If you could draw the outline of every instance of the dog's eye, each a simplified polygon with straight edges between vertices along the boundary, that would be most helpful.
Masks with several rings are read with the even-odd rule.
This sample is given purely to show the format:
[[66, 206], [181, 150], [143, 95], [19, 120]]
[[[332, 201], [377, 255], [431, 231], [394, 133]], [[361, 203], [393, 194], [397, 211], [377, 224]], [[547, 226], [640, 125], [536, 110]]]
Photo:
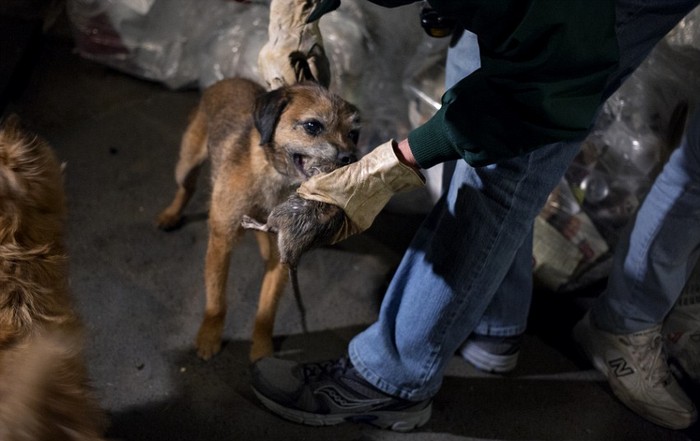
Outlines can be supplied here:
[[302, 125], [304, 129], [309, 135], [316, 136], [320, 134], [320, 133], [323, 129], [324, 128], [322, 123], [316, 120], [311, 120], [307, 121], [303, 121]]
[[355, 144], [357, 144], [359, 139], [359, 130], [353, 130], [348, 133], [348, 138]]

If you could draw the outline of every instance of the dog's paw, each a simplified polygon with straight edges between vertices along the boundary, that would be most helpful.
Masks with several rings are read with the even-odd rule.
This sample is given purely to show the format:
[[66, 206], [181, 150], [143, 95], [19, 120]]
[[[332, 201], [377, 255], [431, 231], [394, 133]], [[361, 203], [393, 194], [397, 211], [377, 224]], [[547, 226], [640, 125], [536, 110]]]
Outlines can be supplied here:
[[177, 229], [181, 224], [182, 218], [179, 214], [175, 213], [175, 214], [166, 209], [161, 213], [159, 215], [156, 220], [156, 226], [160, 229], [166, 231]]
[[196, 346], [197, 348], [197, 356], [202, 359], [206, 361], [210, 359], [215, 355], [220, 352], [221, 348], [221, 341], [212, 342], [214, 341], [203, 341], [202, 339], [198, 339]]
[[272, 341], [269, 339], [258, 341], [257, 342], [254, 338], [249, 355], [249, 359], [251, 363], [256, 361], [264, 357], [272, 356], [274, 350]]
[[208, 360], [221, 351], [221, 337], [223, 324], [216, 323], [216, 320], [211, 319], [209, 320], [205, 319], [200, 328], [197, 337], [196, 342], [197, 356], [204, 360]]
[[215, 344], [197, 344], [197, 356], [203, 360], [207, 361], [220, 352], [221, 346], [220, 342]]

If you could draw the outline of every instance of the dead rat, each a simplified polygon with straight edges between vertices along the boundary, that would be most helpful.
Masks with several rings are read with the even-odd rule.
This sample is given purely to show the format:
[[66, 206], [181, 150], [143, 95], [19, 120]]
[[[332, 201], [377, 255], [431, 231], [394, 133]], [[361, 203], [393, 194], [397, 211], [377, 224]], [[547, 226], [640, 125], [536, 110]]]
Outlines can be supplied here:
[[300, 311], [303, 330], [307, 332], [304, 308], [298, 283], [297, 268], [301, 256], [309, 250], [334, 243], [338, 237], [344, 237], [343, 231], [348, 228], [349, 221], [341, 208], [335, 205], [303, 198], [294, 192], [287, 200], [274, 208], [270, 213], [265, 224], [259, 222], [247, 216], [243, 217], [241, 224], [245, 229], [253, 229], [277, 234], [277, 239], [281, 262], [288, 266], [289, 273], [296, 302]]

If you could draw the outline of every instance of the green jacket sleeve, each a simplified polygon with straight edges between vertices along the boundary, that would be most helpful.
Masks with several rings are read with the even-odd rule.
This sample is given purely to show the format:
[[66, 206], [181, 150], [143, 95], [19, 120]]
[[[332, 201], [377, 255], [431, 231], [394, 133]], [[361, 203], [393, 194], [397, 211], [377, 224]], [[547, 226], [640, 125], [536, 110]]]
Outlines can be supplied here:
[[[522, 0], [517, 8], [508, 8], [506, 1], [491, 0], [483, 2], [470, 2], [472, 13], [462, 21], [465, 27], [478, 35], [482, 57], [480, 70], [463, 79], [443, 95], [441, 108], [430, 120], [409, 134], [409, 142], [416, 159], [423, 169], [451, 159], [462, 158], [473, 166], [482, 166], [524, 153], [557, 141], [578, 139], [585, 136], [601, 103], [603, 91], [609, 76], [617, 66], [618, 54], [615, 33], [614, 1], [608, 0], [532, 0], [524, 8]], [[433, 1], [436, 10], [440, 2]], [[497, 9], [502, 17], [493, 13]]]

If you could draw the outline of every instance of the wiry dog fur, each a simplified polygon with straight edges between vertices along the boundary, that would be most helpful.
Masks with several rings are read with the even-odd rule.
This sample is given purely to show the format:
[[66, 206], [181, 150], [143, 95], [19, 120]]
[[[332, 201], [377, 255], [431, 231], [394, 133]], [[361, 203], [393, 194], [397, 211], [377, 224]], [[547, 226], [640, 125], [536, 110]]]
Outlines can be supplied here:
[[[195, 183], [199, 169], [207, 158], [211, 159], [212, 191], [209, 215], [209, 236], [205, 267], [206, 304], [204, 318], [198, 333], [196, 343], [198, 355], [207, 360], [220, 350], [222, 332], [227, 308], [225, 290], [232, 248], [243, 232], [241, 223], [245, 215], [263, 224], [273, 208], [288, 198], [302, 182], [312, 175], [332, 170], [357, 160], [357, 139], [359, 135], [359, 115], [356, 108], [317, 84], [309, 82], [286, 86], [267, 92], [261, 86], [244, 79], [227, 79], [214, 84], [205, 91], [182, 140], [179, 160], [175, 172], [178, 189], [172, 203], [158, 216], [157, 225], [163, 229], [171, 229], [180, 223], [183, 209], [195, 190]], [[287, 267], [281, 263], [275, 235], [269, 232], [255, 231], [261, 253], [267, 262], [253, 332], [250, 359], [254, 360], [272, 353], [272, 332], [278, 302], [288, 279]]]
[[61, 167], [49, 146], [39, 138], [22, 131], [18, 118], [12, 116], [0, 128], [0, 439], [4, 441], [73, 441], [101, 440], [104, 418], [88, 385], [88, 378], [83, 358], [83, 333], [81, 325], [73, 310], [68, 284], [67, 258], [63, 242], [64, 221], [66, 216]]

